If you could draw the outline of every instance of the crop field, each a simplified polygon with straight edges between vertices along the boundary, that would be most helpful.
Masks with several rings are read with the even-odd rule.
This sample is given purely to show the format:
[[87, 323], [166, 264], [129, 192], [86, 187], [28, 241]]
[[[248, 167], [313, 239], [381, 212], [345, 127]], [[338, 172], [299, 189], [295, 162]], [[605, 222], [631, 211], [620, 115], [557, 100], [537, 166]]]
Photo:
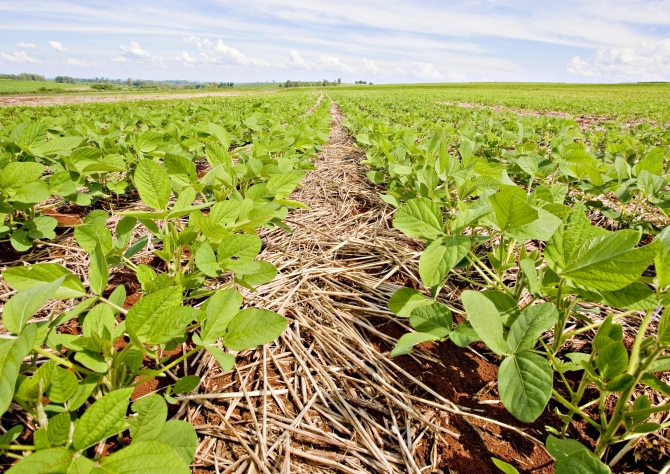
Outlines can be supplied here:
[[670, 465], [670, 306], [670, 187], [666, 176], [670, 154], [670, 86], [666, 84], [620, 85], [459, 84], [451, 85], [363, 86], [292, 90], [225, 97], [191, 97], [0, 108], [0, 464], [8, 473], [315, 473], [620, 473], [667, 472]]
[[84, 84], [79, 84], [57, 83], [53, 80], [41, 81], [9, 80], [11, 79], [0, 79], [0, 94], [7, 93], [27, 93], [34, 92], [41, 88], [54, 89], [89, 89], [88, 85]]

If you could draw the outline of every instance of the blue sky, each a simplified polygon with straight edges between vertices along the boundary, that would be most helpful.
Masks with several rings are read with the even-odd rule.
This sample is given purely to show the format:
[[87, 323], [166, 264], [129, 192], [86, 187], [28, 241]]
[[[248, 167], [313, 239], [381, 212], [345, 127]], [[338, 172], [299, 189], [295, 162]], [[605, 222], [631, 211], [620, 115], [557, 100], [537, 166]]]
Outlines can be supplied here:
[[242, 2], [238, 0], [203, 0], [195, 2], [164, 0], [126, 1], [0, 0], [0, 73], [33, 72], [52, 76], [210, 80], [233, 82], [337, 79], [347, 82], [365, 80], [377, 83], [471, 81], [536, 81], [603, 82], [670, 80], [670, 0], [644, 1], [501, 1], [495, 0], [449, 1], [347, 0], [333, 1], [261, 0]]

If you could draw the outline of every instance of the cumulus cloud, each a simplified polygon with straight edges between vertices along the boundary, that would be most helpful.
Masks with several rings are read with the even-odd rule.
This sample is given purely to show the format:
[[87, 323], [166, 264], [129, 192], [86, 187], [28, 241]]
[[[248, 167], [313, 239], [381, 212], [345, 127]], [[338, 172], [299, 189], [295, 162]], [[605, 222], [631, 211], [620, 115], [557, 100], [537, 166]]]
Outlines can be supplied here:
[[289, 59], [288, 63], [289, 67], [301, 68], [306, 69], [310, 69], [311, 67], [300, 55], [296, 50], [289, 52]]
[[61, 52], [66, 52], [67, 50], [60, 42], [54, 41], [49, 41], [49, 45], [55, 50]]
[[349, 72], [353, 72], [352, 68], [344, 63], [338, 58], [333, 56], [328, 56], [324, 55], [320, 57], [320, 64], [323, 68], [330, 69], [334, 69]]
[[[233, 64], [245, 66], [255, 66], [266, 67], [273, 65], [269, 62], [260, 58], [247, 56], [236, 48], [228, 46], [220, 39], [215, 44], [207, 38], [197, 43], [199, 57], [206, 63], [215, 64]], [[182, 55], [187, 53], [183, 52]]]
[[443, 79], [443, 77], [435, 67], [432, 63], [420, 62], [413, 62], [410, 74], [416, 77], [427, 79]]
[[25, 48], [29, 49], [36, 48], [36, 45], [31, 43], [27, 43], [22, 41], [16, 44], [15, 47], [20, 48]]
[[176, 61], [182, 62], [185, 66], [190, 67], [196, 62], [196, 59], [190, 56], [186, 51], [182, 51], [182, 53], [177, 55], [175, 58]]
[[376, 65], [373, 60], [368, 60], [368, 59], [364, 57], [363, 59], [365, 71], [374, 75], [378, 75], [387, 74], [386, 71], [383, 70]]
[[7, 61], [11, 62], [22, 63], [35, 63], [39, 62], [35, 58], [31, 57], [24, 51], [18, 51], [12, 55], [4, 53], [5, 52], [0, 52], [0, 58]]
[[192, 35], [188, 37], [182, 37], [183, 41], [188, 42], [196, 43], [200, 41], [200, 37], [199, 37]]
[[573, 57], [567, 67], [568, 73], [585, 77], [610, 80], [667, 80], [670, 76], [670, 38], [654, 42], [642, 42], [635, 47], [606, 49], [598, 50], [589, 60], [583, 60], [579, 57]]
[[139, 43], [135, 42], [136, 41], [131, 41], [129, 46], [120, 45], [121, 53], [122, 55], [126, 54], [140, 58], [150, 58], [151, 54], [146, 51], [141, 49]]
[[99, 61], [89, 61], [85, 59], [81, 59], [69, 58], [64, 62], [68, 65], [73, 66], [95, 66], [103, 64], [105, 64]]
[[152, 65], [167, 68], [169, 67], [164, 64], [162, 57], [153, 55], [145, 50], [141, 49], [140, 44], [132, 40], [129, 45], [119, 45], [120, 51], [118, 57], [112, 59], [112, 62], [117, 63], [123, 63], [127, 62], [131, 59], [135, 59], [147, 61], [150, 61]]

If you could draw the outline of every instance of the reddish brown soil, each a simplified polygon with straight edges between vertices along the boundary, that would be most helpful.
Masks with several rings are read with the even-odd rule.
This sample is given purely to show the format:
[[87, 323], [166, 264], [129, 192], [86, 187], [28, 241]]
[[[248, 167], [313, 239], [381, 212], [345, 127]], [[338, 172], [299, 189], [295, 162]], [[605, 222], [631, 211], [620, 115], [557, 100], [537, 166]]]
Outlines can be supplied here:
[[[0, 107], [23, 106], [43, 106], [60, 105], [76, 103], [106, 102], [129, 101], [157, 100], [180, 99], [203, 97], [220, 97], [245, 95], [253, 92], [229, 92], [177, 93], [161, 93], [124, 95], [120, 94], [116, 95], [109, 94], [105, 95], [83, 93], [79, 94], [68, 94], [41, 96], [27, 95], [0, 95]], [[263, 91], [255, 93], [271, 93], [277, 91]]]

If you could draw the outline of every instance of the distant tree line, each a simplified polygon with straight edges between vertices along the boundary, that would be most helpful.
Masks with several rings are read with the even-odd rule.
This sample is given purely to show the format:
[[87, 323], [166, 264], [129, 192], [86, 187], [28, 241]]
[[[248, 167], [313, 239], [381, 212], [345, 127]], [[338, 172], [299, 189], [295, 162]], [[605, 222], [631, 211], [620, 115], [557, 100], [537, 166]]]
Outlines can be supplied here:
[[17, 75], [11, 74], [0, 74], [0, 79], [20, 80], [29, 81], [46, 81], [45, 76], [41, 75], [30, 73], [23, 72]]
[[56, 76], [55, 78], [55, 82], [58, 83], [62, 83], [75, 84], [76, 80], [72, 77], [68, 76]]
[[294, 87], [315, 87], [336, 86], [342, 83], [340, 78], [335, 81], [329, 81], [325, 79], [321, 81], [312, 82], [294, 81], [288, 80], [284, 83], [280, 83], [279, 87], [289, 88]]
[[[368, 84], [368, 82], [366, 81], [362, 81], [362, 80], [360, 81], [355, 81], [355, 84]], [[372, 85], [372, 83], [369, 84]]]

